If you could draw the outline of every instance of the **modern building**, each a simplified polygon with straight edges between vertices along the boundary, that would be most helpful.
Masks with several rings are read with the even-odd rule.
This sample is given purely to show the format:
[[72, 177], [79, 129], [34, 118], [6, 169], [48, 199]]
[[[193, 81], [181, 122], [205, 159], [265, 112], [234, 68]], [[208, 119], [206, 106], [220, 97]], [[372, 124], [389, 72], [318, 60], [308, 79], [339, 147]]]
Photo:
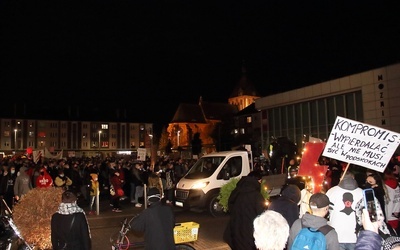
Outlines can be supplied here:
[[255, 100], [255, 108], [262, 113], [262, 144], [265, 149], [277, 137], [287, 137], [300, 146], [311, 137], [327, 140], [337, 116], [344, 117], [400, 133], [400, 64], [394, 64], [324, 82], [310, 86], [260, 98]]

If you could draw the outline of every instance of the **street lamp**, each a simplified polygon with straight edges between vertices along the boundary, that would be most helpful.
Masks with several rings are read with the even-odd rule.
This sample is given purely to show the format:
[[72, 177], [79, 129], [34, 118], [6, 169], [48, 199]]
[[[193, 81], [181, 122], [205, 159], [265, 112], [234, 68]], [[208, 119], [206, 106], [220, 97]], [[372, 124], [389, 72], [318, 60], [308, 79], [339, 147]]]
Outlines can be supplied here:
[[102, 131], [100, 131], [102, 130], [98, 131], [99, 136], [98, 140], [98, 144], [99, 154], [100, 152], [101, 138], [101, 135]]
[[14, 129], [14, 140], [15, 154], [17, 150], [17, 129]]

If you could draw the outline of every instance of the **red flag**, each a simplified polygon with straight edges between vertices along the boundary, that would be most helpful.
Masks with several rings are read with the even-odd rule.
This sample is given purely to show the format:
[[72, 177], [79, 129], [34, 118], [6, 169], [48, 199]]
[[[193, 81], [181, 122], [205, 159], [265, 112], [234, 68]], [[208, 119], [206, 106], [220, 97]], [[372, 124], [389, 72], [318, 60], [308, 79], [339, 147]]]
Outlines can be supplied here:
[[303, 176], [310, 176], [314, 183], [314, 193], [320, 191], [322, 187], [324, 178], [325, 178], [325, 174], [329, 166], [323, 165], [319, 165], [318, 160], [320, 156], [324, 149], [326, 142], [315, 143], [307, 142], [304, 148], [304, 152], [300, 164], [299, 168], [298, 175]]

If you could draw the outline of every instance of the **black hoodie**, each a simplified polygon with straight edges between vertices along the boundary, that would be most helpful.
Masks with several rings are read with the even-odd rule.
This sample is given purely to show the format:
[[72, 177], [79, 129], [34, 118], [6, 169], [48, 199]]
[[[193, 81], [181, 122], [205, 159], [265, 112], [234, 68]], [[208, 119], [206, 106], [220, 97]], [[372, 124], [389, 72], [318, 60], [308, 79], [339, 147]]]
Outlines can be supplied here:
[[287, 221], [290, 227], [291, 227], [295, 220], [299, 218], [299, 208], [298, 204], [301, 198], [301, 192], [297, 185], [289, 184], [282, 190], [281, 195], [280, 197], [275, 200], [273, 200], [270, 204], [268, 208], [269, 210], [273, 210], [280, 213]]

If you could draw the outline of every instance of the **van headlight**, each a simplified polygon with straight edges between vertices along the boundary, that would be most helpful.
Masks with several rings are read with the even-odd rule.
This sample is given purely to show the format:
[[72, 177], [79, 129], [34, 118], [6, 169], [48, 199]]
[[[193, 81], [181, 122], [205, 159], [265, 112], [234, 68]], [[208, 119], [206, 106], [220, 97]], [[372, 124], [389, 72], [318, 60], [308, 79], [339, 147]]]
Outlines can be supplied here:
[[209, 183], [210, 182], [199, 182], [197, 183], [192, 186], [192, 189], [201, 189], [206, 187]]

